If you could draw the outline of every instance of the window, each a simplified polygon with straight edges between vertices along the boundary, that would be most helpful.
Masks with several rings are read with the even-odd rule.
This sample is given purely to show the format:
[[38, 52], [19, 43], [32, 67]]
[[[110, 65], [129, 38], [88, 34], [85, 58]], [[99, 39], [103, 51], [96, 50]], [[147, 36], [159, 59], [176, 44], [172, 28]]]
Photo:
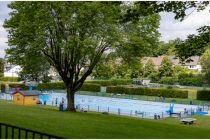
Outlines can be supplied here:
[[36, 96], [31, 97], [34, 99], [32, 100], [36, 100]]
[[20, 95], [17, 95], [17, 100], [20, 100]]
[[190, 68], [194, 68], [194, 65], [190, 65]]

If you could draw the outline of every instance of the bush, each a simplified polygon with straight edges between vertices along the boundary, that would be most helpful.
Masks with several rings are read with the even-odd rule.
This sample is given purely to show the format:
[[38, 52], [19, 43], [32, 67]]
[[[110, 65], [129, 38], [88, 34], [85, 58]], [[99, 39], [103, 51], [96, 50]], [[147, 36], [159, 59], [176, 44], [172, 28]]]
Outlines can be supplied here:
[[[20, 88], [22, 90], [27, 90], [28, 88], [28, 87], [24, 85], [26, 84], [15, 83], [9, 83], [9, 87], [12, 88]], [[5, 84], [3, 84], [5, 83], [1, 84], [1, 91], [4, 92], [5, 92]]]
[[20, 81], [20, 78], [18, 77], [0, 77], [0, 81], [6, 81], [15, 82]]
[[85, 81], [85, 83], [89, 83], [100, 84], [102, 86], [110, 86], [123, 85], [127, 85], [132, 83], [132, 79], [116, 79], [112, 80], [93, 80]]
[[196, 75], [191, 73], [189, 74], [180, 74], [178, 77], [178, 81], [180, 85], [191, 86], [201, 86], [206, 83], [205, 82], [203, 75], [199, 74], [200, 75]]
[[49, 90], [53, 89], [51, 90], [56, 89], [66, 89], [65, 84], [62, 82], [54, 82], [50, 83], [42, 83], [37, 85], [39, 86], [35, 87], [35, 89], [40, 90], [48, 90], [51, 89]]
[[[57, 89], [66, 89], [66, 87], [64, 83], [62, 82], [53, 82], [51, 83], [44, 83], [40, 84], [36, 87], [34, 88], [38, 90], [42, 90]], [[87, 91], [100, 92], [100, 85], [98, 84], [90, 84], [84, 83], [82, 87], [81, 86], [80, 90]]]
[[203, 77], [199, 77], [198, 76], [194, 77], [187, 77], [180, 80], [179, 81], [180, 86], [181, 85], [190, 86], [202, 86], [204, 84], [204, 80]]
[[114, 86], [108, 86], [107, 89], [107, 93], [117, 93], [126, 94], [139, 95], [156, 96], [161, 96], [171, 98], [188, 98], [188, 91], [183, 91], [172, 89], [162, 89], [154, 88], [140, 87], [136, 88], [134, 87], [130, 87]]
[[162, 78], [161, 78], [160, 82], [161, 84], [165, 84], [172, 85], [178, 82], [176, 78], [172, 77], [164, 77]]
[[198, 90], [197, 93], [197, 100], [206, 100], [210, 101], [210, 90]]
[[[38, 86], [33, 88], [33, 89], [38, 90], [49, 90], [62, 89], [66, 89], [65, 84], [62, 82], [55, 82], [51, 83], [44, 83], [38, 84]], [[88, 84], [84, 83], [80, 90], [87, 91], [100, 92], [100, 85], [98, 84]], [[8, 85], [12, 88], [20, 88], [22, 90], [28, 90], [28, 86], [27, 86], [24, 84], [19, 84], [11, 83]], [[5, 90], [5, 84], [1, 84], [1, 89], [3, 93]]]
[[96, 92], [100, 92], [100, 90], [101, 86], [98, 84], [90, 84], [84, 83], [82, 87], [79, 89], [82, 91], [89, 91]]

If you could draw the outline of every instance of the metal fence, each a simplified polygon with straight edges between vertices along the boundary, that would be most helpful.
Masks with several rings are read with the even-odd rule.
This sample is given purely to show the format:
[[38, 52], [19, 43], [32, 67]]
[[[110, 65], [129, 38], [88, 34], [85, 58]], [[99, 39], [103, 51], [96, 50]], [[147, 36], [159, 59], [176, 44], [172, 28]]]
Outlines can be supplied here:
[[29, 139], [29, 138], [32, 139], [65, 139], [62, 137], [53, 135], [37, 131], [29, 129], [16, 126], [4, 123], [1, 123], [0, 121], [0, 139]]
[[[141, 118], [154, 119], [158, 119], [170, 117], [176, 117], [181, 118], [193, 115], [197, 111], [193, 109], [185, 110], [187, 111], [182, 111], [174, 113], [170, 113], [165, 111], [166, 112], [155, 112], [157, 113], [151, 112], [144, 112], [136, 110], [129, 110], [118, 108], [113, 108], [102, 106], [96, 106], [85, 104], [79, 104], [75, 105], [77, 110], [84, 112], [91, 111], [100, 112], [104, 114], [113, 114], [125, 116], [136, 117]], [[204, 109], [201, 110], [204, 111]]]

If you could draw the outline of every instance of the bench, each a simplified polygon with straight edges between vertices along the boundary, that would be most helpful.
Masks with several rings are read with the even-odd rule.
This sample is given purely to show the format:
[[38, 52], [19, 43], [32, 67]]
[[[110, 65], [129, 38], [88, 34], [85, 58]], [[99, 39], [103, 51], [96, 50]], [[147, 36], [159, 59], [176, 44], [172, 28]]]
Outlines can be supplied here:
[[189, 124], [189, 125], [194, 123], [196, 120], [197, 119], [191, 118], [185, 118], [180, 121], [185, 124]]

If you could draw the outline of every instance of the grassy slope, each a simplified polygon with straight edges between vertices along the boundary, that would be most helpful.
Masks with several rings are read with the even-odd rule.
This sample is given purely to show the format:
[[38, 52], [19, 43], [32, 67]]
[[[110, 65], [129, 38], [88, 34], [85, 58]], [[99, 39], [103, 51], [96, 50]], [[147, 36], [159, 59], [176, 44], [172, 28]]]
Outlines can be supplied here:
[[[117, 116], [113, 115], [104, 115], [96, 113], [81, 113], [79, 112], [75, 113], [63, 112], [59, 112], [55, 109], [47, 107], [20, 106], [19, 106], [0, 100], [0, 121], [5, 122], [32, 129], [50, 133], [51, 134], [59, 135], [64, 137], [73, 138], [210, 138], [210, 125], [202, 125], [202, 127], [198, 124], [191, 126], [180, 124], [178, 120], [174, 119], [160, 120], [149, 120]], [[204, 119], [209, 122], [209, 119]]]

